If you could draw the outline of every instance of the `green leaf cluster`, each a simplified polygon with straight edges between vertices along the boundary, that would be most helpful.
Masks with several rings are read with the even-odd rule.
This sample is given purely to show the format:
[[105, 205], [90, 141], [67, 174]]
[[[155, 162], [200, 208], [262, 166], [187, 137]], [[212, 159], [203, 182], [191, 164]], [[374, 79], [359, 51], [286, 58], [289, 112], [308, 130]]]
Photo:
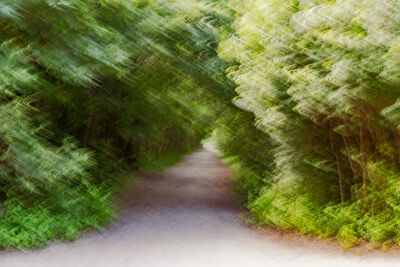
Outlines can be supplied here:
[[[321, 236], [336, 236], [347, 247], [358, 244], [361, 239], [369, 240], [372, 246], [391, 240], [399, 241], [400, 202], [398, 198], [400, 170], [399, 92], [400, 41], [400, 6], [397, 1], [323, 0], [261, 0], [241, 1], [231, 1], [231, 6], [237, 13], [233, 27], [236, 32], [219, 44], [219, 55], [233, 63], [228, 75], [236, 82], [238, 96], [234, 101], [237, 106], [253, 114], [255, 121], [250, 117], [240, 126], [249, 130], [249, 123], [257, 127], [261, 140], [254, 143], [268, 145], [239, 148], [236, 152], [229, 147], [224, 149], [228, 155], [239, 158], [240, 164], [246, 165], [238, 170], [242, 183], [250, 187], [257, 181], [256, 190], [251, 189], [248, 205], [258, 223], [271, 225], [305, 234]], [[239, 143], [252, 144], [253, 135], [244, 134], [240, 131], [232, 133], [225, 141], [245, 138]], [[259, 163], [249, 169], [246, 162], [257, 160], [263, 153], [265, 162]], [[272, 153], [271, 160], [265, 157]], [[253, 172], [259, 173], [255, 179]], [[259, 168], [265, 172], [255, 171]]]
[[[0, 230], [0, 247], [42, 246], [54, 238], [72, 239], [78, 236], [81, 230], [94, 227], [100, 228], [115, 216], [115, 193], [131, 171], [143, 168], [158, 168], [174, 162], [180, 155], [197, 147], [215, 118], [234, 94], [232, 85], [223, 74], [227, 64], [217, 58], [218, 34], [223, 32], [228, 13], [211, 1], [159, 0], [5, 0], [0, 3]], [[210, 103], [214, 108], [207, 108]]]

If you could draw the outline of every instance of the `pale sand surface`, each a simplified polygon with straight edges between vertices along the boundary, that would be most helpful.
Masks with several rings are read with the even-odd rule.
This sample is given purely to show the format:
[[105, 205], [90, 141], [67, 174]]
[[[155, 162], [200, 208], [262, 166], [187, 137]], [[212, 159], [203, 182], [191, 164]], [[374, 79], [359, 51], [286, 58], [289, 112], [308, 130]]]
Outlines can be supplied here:
[[45, 249], [21, 252], [9, 251], [0, 252], [0, 267], [36, 266], [107, 267], [127, 266], [144, 267], [218, 267], [287, 266], [316, 266], [320, 267], [335, 266], [339, 267], [350, 266], [400, 266], [400, 251], [396, 250], [388, 253], [374, 252], [359, 254], [342, 250], [337, 244], [283, 233], [269, 228], [260, 230], [252, 229], [241, 218], [244, 212], [240, 205], [230, 192], [229, 181], [230, 174], [228, 168], [220, 163], [213, 148], [207, 146], [184, 158], [182, 162], [159, 173], [141, 174], [141, 184], [126, 193], [122, 200], [123, 212], [104, 232], [87, 234], [75, 242], [54, 244]]

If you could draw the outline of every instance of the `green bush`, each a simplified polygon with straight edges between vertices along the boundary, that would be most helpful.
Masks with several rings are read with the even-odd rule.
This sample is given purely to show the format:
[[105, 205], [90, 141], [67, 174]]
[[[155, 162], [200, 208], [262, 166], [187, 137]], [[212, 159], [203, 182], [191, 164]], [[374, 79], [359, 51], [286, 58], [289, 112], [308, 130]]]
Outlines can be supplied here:
[[[240, 96], [234, 100], [237, 106], [254, 114], [257, 129], [268, 136], [262, 139], [274, 146], [273, 150], [268, 146], [253, 146], [249, 152], [239, 146], [240, 152], [228, 150], [230, 156], [241, 155], [240, 162], [251, 160], [254, 155], [272, 153], [272, 159], [258, 165], [267, 173], [255, 180], [268, 180], [249, 201], [248, 205], [258, 223], [274, 225], [283, 228], [320, 236], [335, 235], [347, 247], [358, 243], [360, 239], [366, 239], [376, 244], [393, 239], [399, 241], [398, 221], [400, 217], [398, 196], [400, 171], [399, 90], [399, 22], [400, 6], [397, 1], [319, 0], [285, 0], [269, 1], [261, 0], [241, 1], [231, 1], [231, 7], [237, 11], [237, 18], [233, 25], [235, 33], [220, 44], [219, 52], [222, 57], [231, 61], [233, 65], [229, 70], [229, 75], [238, 85], [236, 91]], [[245, 164], [240, 166], [243, 183], [254, 177]], [[253, 119], [249, 118], [242, 127], [246, 129]], [[232, 133], [239, 138], [243, 133]], [[271, 170], [269, 163], [274, 163]]]
[[[43, 246], [54, 238], [75, 239], [83, 228], [100, 228], [114, 217], [115, 209], [113, 204], [116, 191], [130, 171], [142, 168], [158, 168], [174, 162], [180, 155], [198, 146], [216, 116], [223, 111], [224, 103], [235, 93], [224, 75], [225, 63], [218, 59], [216, 49], [218, 44], [217, 29], [228, 20], [223, 10], [207, 1], [79, 0], [29, 0], [23, 1], [5, 0], [0, 3], [0, 133], [0, 231], [2, 235], [0, 247]], [[203, 18], [213, 19], [213, 25]], [[212, 110], [206, 107], [213, 103]]]

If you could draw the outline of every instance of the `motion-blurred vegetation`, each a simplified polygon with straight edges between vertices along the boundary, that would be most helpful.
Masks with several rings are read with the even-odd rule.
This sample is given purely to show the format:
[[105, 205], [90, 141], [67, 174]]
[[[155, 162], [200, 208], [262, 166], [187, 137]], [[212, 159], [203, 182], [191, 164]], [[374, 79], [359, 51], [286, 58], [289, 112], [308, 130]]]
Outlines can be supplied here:
[[[394, 241], [400, 244], [400, 135], [399, 127], [400, 67], [400, 2], [388, 0], [258, 0], [242, 1], [230, 1], [232, 9], [238, 11], [233, 26], [236, 32], [220, 44], [219, 51], [222, 57], [232, 61], [233, 66], [228, 71], [238, 86], [236, 90], [239, 95], [235, 100], [236, 105], [254, 114], [256, 128], [264, 134], [248, 129], [251, 116], [234, 126], [229, 122], [221, 132], [224, 148], [229, 156], [236, 156], [234, 162], [240, 189], [248, 190], [250, 194], [248, 205], [257, 223], [273, 225], [280, 228], [294, 230], [300, 233], [321, 236], [336, 236], [345, 247], [355, 246], [364, 238], [372, 246], [382, 244], [386, 246]], [[239, 145], [233, 150], [232, 139]], [[248, 130], [235, 130], [243, 127]]]
[[114, 195], [131, 170], [158, 169], [177, 161], [181, 155], [199, 146], [201, 140], [212, 132], [234, 173], [235, 189], [252, 212], [255, 222], [323, 237], [336, 236], [346, 248], [353, 246], [365, 238], [371, 245], [400, 243], [400, 101], [400, 48], [400, 3], [392, 0], [85, 0], [3, 0], [0, 4], [0, 98], [0, 247], [42, 246], [53, 239], [74, 239], [85, 228], [100, 228], [115, 216]]
[[[227, 82], [224, 72], [226, 66], [217, 56], [218, 37], [216, 28], [226, 24], [229, 17], [212, 2], [200, 1], [86, 0], [5, 0], [0, 2], [0, 78], [2, 82], [0, 86], [0, 196], [1, 200], [0, 227], [0, 247], [40, 246], [55, 238], [72, 239], [79, 235], [79, 230], [92, 227], [100, 228], [115, 215], [113, 194], [130, 170], [158, 168], [176, 161], [180, 154], [193, 150], [210, 130], [213, 118], [223, 111], [222, 106], [233, 96], [232, 82]], [[213, 110], [205, 107], [213, 103]]]

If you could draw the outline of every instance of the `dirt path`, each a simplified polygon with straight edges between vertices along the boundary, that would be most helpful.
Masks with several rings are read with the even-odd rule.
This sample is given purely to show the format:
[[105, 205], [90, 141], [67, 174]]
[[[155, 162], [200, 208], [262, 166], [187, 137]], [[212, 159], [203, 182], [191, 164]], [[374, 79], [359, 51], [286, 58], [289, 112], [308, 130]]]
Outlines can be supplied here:
[[370, 253], [365, 256], [359, 256], [349, 253], [345, 253], [335, 245], [330, 245], [325, 242], [309, 240], [291, 235], [283, 236], [276, 231], [270, 230], [259, 231], [249, 228], [239, 216], [243, 211], [229, 191], [229, 170], [221, 164], [212, 148], [203, 148], [188, 156], [180, 163], [160, 173], [142, 175], [143, 181], [140, 186], [127, 193], [123, 201], [125, 210], [106, 232], [89, 234], [73, 243], [54, 244], [43, 250], [20, 252], [0, 252], [0, 267], [36, 266], [111, 267], [125, 266], [146, 267], [209, 267], [298, 266], [317, 267], [337, 266], [341, 267], [348, 266], [400, 266], [400, 257], [393, 255], [383, 255], [379, 253]]

